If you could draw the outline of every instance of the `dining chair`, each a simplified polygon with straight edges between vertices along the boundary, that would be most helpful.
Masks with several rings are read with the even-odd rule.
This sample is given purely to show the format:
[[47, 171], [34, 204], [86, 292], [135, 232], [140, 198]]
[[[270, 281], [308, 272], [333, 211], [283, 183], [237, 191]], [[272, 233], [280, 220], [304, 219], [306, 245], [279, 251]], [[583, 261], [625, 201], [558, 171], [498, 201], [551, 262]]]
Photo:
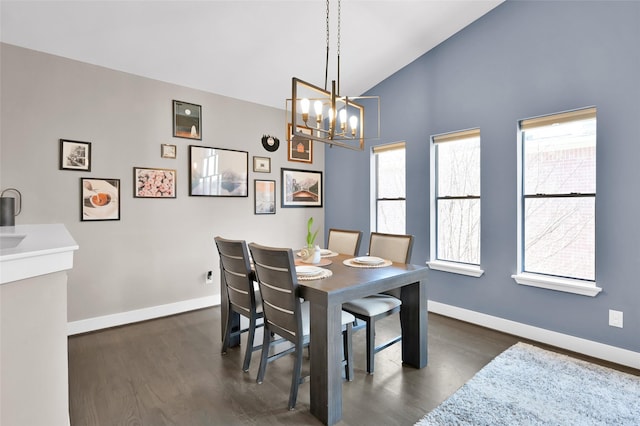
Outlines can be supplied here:
[[[299, 296], [298, 285], [292, 249], [268, 247], [250, 243], [249, 248], [252, 256], [260, 290], [263, 302], [264, 322], [264, 335], [260, 365], [258, 373], [257, 382], [262, 384], [266, 371], [267, 364], [288, 353], [294, 353], [295, 358], [288, 407], [291, 411], [295, 407], [299, 385], [304, 379], [301, 375], [303, 348], [309, 345], [309, 302], [303, 302]], [[356, 317], [344, 311], [342, 313], [344, 362], [346, 380], [352, 381], [353, 377], [352, 348], [352, 327]], [[269, 356], [269, 349], [274, 335], [278, 335], [292, 343], [294, 347]]]
[[[352, 300], [343, 304], [343, 309], [365, 323], [366, 333], [367, 374], [374, 374], [374, 358], [375, 354], [400, 341], [403, 337], [399, 335], [376, 346], [375, 341], [375, 321], [399, 312], [401, 307], [400, 288], [395, 290]], [[372, 232], [370, 236], [369, 250], [368, 254], [398, 263], [410, 263], [414, 237], [410, 235], [392, 234]]]
[[331, 228], [329, 230], [327, 244], [327, 249], [337, 253], [356, 256], [359, 251], [362, 235], [362, 231], [337, 229]]
[[[229, 307], [222, 345], [222, 354], [226, 354], [229, 346], [230, 339], [246, 331], [248, 332], [244, 360], [242, 368], [245, 372], [249, 370], [252, 352], [260, 349], [261, 345], [254, 346], [255, 329], [263, 324], [258, 324], [258, 320], [263, 318], [263, 312], [261, 296], [254, 289], [255, 275], [250, 266], [249, 254], [245, 241], [241, 240], [229, 240], [218, 236], [214, 238], [219, 253], [221, 269], [223, 275], [222, 280], [226, 288]], [[249, 324], [248, 328], [232, 331], [232, 312], [237, 313], [249, 319]]]

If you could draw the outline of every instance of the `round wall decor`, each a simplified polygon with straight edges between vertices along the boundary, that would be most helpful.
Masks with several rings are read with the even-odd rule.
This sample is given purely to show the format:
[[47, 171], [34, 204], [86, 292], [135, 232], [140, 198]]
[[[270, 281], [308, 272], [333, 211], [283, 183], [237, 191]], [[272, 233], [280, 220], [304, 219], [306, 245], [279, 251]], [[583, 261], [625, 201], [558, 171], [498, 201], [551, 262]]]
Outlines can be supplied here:
[[268, 135], [263, 135], [262, 140], [262, 144], [265, 150], [272, 152], [276, 151], [279, 147], [279, 139], [275, 137]]

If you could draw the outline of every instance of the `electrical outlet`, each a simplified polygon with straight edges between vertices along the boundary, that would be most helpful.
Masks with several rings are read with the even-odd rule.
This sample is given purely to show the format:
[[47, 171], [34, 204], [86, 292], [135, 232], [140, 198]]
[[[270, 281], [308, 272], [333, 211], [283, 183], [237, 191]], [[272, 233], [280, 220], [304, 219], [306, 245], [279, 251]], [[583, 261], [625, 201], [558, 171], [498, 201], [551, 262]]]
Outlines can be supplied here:
[[213, 282], [213, 272], [208, 270], [205, 276], [205, 284], [212, 284]]
[[609, 325], [615, 327], [623, 328], [623, 311], [609, 310]]

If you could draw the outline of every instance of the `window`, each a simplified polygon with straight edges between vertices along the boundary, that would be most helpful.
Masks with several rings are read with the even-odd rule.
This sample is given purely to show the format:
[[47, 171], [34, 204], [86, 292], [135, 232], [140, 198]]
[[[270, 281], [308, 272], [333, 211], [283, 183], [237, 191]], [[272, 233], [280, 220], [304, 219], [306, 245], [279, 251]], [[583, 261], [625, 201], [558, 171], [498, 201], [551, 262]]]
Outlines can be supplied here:
[[475, 276], [481, 275], [480, 260], [480, 129], [461, 131], [432, 137], [431, 158], [432, 203], [431, 214], [431, 260], [428, 265], [433, 268]]
[[[578, 110], [520, 121], [520, 135], [519, 151], [521, 163], [519, 181], [519, 274], [514, 277], [518, 283], [592, 295], [600, 291], [595, 285], [595, 210], [596, 188], [596, 108]], [[527, 283], [527, 277], [534, 281]]]
[[376, 184], [374, 189], [375, 196], [374, 217], [372, 221], [375, 225], [375, 231], [387, 233], [406, 234], [406, 203], [405, 142], [390, 144], [373, 147], [373, 158], [375, 175], [372, 181]]

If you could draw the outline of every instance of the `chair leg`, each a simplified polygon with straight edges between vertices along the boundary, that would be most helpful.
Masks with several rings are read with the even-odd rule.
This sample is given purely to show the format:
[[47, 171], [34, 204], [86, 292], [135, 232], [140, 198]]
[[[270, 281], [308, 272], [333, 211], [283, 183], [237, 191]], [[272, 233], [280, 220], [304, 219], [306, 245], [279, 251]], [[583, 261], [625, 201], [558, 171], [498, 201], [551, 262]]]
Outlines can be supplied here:
[[222, 345], [221, 354], [226, 355], [229, 344], [231, 332], [231, 320], [232, 312], [229, 310], [227, 317], [227, 321], [226, 322]]
[[264, 330], [264, 334], [262, 347], [260, 364], [257, 377], [257, 383], [262, 384], [264, 377], [268, 360], [268, 356], [272, 334], [268, 328], [265, 323]]
[[366, 338], [367, 374], [374, 374], [374, 367], [375, 345], [375, 322], [371, 319], [366, 319]]
[[299, 385], [301, 381], [301, 375], [302, 361], [304, 349], [301, 344], [297, 344], [295, 351], [295, 361], [292, 381], [290, 393], [289, 404], [288, 406], [289, 410], [293, 410], [296, 404]]
[[346, 329], [343, 333], [343, 343], [344, 359], [346, 360], [345, 369], [345, 377], [347, 381], [353, 381], [354, 376], [353, 365], [352, 341], [353, 325], [351, 323], [347, 324]]
[[250, 317], [250, 322], [247, 337], [247, 341], [245, 350], [245, 354], [243, 366], [243, 371], [247, 372], [249, 369], [251, 358], [253, 351], [254, 338], [255, 332], [256, 320], [255, 315]]

